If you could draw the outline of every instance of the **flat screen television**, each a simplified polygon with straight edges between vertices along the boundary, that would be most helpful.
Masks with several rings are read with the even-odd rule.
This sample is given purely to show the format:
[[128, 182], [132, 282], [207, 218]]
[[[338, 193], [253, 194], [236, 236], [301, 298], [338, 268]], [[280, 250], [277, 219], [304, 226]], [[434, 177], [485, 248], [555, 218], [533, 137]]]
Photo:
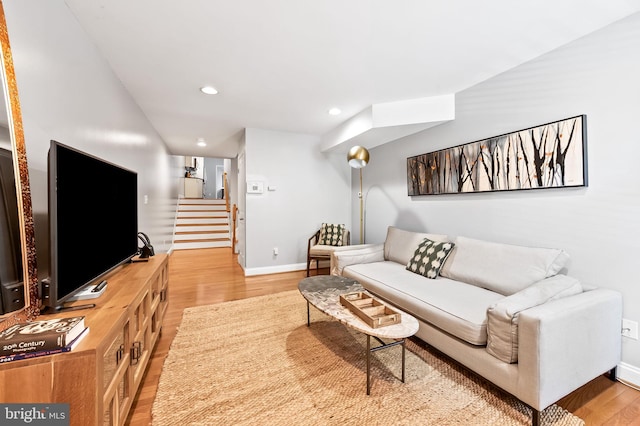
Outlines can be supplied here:
[[50, 273], [48, 291], [43, 291], [43, 305], [57, 310], [70, 298], [84, 287], [93, 285], [114, 268], [130, 260], [138, 252], [137, 231], [137, 173], [55, 141], [51, 141], [48, 160], [48, 193], [49, 211]]

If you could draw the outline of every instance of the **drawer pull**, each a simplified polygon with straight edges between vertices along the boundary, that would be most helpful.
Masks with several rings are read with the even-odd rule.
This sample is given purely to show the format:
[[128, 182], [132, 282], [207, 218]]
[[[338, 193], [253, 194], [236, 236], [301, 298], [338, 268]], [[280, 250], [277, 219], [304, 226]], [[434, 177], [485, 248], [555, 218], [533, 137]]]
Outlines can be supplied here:
[[116, 366], [119, 365], [119, 364], [122, 359], [124, 355], [124, 346], [122, 343], [119, 348], [116, 352]]
[[137, 341], [135, 342], [134, 342], [131, 348], [131, 359], [130, 364], [135, 366], [138, 362], [140, 358], [141, 354], [141, 342]]

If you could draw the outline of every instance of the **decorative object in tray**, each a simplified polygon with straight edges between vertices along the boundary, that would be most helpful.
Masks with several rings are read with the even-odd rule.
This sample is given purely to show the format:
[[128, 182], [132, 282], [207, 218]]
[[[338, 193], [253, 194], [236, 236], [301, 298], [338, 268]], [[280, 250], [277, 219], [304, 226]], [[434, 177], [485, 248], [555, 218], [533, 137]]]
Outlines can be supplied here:
[[355, 315], [364, 321], [370, 328], [376, 328], [401, 323], [401, 314], [392, 309], [380, 301], [368, 294], [363, 292], [357, 292], [340, 295], [340, 303], [351, 311]]

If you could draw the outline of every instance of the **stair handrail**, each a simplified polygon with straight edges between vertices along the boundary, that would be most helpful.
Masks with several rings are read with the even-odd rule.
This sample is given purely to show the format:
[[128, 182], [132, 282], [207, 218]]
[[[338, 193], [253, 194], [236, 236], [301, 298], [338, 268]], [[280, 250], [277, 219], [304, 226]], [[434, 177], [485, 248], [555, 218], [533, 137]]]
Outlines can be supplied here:
[[232, 253], [235, 253], [235, 251], [237, 240], [236, 232], [237, 226], [237, 214], [239, 209], [238, 208], [236, 204], [233, 204], [232, 222], [233, 226], [232, 239]]
[[230, 212], [230, 204], [228, 186], [228, 181], [227, 172], [223, 172], [223, 188], [227, 214], [228, 213]]

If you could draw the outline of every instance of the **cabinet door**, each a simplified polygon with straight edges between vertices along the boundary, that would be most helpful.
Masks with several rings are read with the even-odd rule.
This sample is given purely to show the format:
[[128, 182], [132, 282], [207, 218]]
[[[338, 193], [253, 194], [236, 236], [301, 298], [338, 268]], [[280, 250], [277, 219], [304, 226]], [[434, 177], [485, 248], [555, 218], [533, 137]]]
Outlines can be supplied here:
[[130, 331], [131, 335], [130, 354], [130, 365], [132, 385], [133, 389], [137, 389], [142, 379], [150, 355], [152, 338], [151, 333], [152, 315], [151, 317], [152, 294], [149, 289], [146, 289], [142, 296], [136, 304], [131, 306]]
[[130, 355], [127, 349], [129, 344], [129, 322], [127, 321], [123, 327], [118, 329], [116, 334], [107, 348], [103, 355], [103, 425], [122, 425], [126, 419], [126, 415], [132, 400], [132, 394], [130, 384], [130, 374], [129, 369]]
[[152, 334], [152, 345], [154, 345], [158, 338], [161, 331], [162, 322], [167, 309], [168, 299], [168, 264], [165, 264], [162, 268], [159, 273], [154, 279], [152, 283], [152, 326], [151, 330]]

